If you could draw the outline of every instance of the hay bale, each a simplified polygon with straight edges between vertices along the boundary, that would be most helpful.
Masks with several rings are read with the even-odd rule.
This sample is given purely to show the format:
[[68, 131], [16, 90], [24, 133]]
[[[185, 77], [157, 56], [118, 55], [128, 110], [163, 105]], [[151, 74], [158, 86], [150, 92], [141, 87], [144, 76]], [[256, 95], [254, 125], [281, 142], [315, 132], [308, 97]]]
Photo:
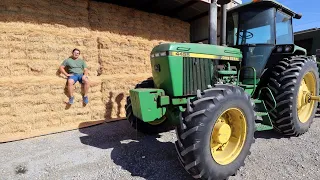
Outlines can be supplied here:
[[[18, 139], [83, 127], [105, 121], [109, 121], [125, 117], [125, 99], [130, 89], [134, 87], [137, 83], [150, 77], [151, 73], [149, 54], [153, 47], [161, 42], [180, 42], [189, 40], [189, 24], [178, 20], [158, 15], [110, 4], [86, 0], [62, 0], [58, 1], [42, 0], [29, 1], [17, 0], [2, 0], [0, 7], [0, 96], [2, 100], [0, 104], [0, 142]], [[57, 70], [62, 61], [70, 55], [73, 48], [79, 48], [81, 52], [81, 57], [85, 59], [88, 65], [91, 84], [89, 95], [89, 103], [86, 107], [82, 106], [81, 88], [78, 83], [75, 87], [75, 103], [70, 108], [64, 103], [68, 101], [66, 94], [66, 80]], [[70, 9], [77, 9], [77, 11], [70, 11]]]
[[[7, 127], [1, 127], [1, 130], [7, 132], [9, 127], [9, 132], [24, 132], [28, 133], [35, 129], [60, 126], [70, 123], [80, 123], [82, 122], [99, 120], [103, 119], [103, 112], [105, 107], [102, 101], [101, 82], [99, 78], [91, 78], [92, 84], [90, 90], [90, 103], [85, 107], [82, 106], [82, 99], [80, 89], [80, 85], [76, 85], [75, 96], [76, 100], [74, 105], [67, 110], [65, 102], [68, 100], [64, 93], [65, 80], [50, 77], [43, 77], [33, 78], [29, 81], [26, 81], [28, 77], [17, 78], [8, 82], [4, 81], [0, 81], [0, 85], [2, 88], [2, 101], [0, 104], [0, 118], [6, 120], [7, 119], [11, 122], [17, 121], [21, 123], [28, 122], [29, 126], [23, 129], [20, 128], [16, 129], [17, 125], [12, 124], [12, 128], [9, 123]], [[100, 119], [91, 119], [95, 117]]]
[[119, 118], [124, 118], [125, 116], [125, 110], [126, 98], [129, 94], [129, 90], [134, 88], [136, 84], [137, 84], [142, 81], [147, 79], [150, 78], [150, 74], [146, 73], [147, 74], [132, 75], [112, 76], [103, 76], [102, 79], [102, 92], [103, 102], [105, 103], [106, 107], [106, 112], [105, 117], [106, 119]]

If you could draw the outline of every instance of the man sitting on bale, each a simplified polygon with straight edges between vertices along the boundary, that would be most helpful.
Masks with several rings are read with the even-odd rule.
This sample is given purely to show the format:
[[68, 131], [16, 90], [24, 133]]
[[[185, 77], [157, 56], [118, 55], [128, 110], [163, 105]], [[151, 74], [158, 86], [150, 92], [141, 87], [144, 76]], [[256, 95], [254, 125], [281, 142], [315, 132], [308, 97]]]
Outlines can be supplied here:
[[[67, 76], [67, 83], [69, 98], [69, 104], [73, 104], [74, 100], [73, 91], [73, 86], [78, 80], [81, 85], [84, 91], [83, 98], [83, 102], [84, 104], [88, 104], [88, 95], [87, 95], [89, 87], [88, 72], [87, 66], [84, 60], [79, 58], [80, 54], [80, 50], [75, 48], [72, 52], [72, 56], [71, 56], [67, 59], [63, 61], [60, 67], [60, 72]], [[65, 67], [67, 67], [68, 72], [66, 72]]]

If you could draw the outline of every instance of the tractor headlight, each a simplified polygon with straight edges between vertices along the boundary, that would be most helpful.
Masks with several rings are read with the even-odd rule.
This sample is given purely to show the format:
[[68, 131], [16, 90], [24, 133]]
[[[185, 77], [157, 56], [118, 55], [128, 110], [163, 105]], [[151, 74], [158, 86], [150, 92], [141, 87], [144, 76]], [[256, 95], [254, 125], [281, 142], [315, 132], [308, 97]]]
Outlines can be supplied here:
[[168, 54], [165, 52], [160, 52], [160, 56], [166, 56]]
[[282, 46], [278, 46], [277, 49], [278, 54], [279, 53], [283, 51], [283, 47]]
[[165, 52], [159, 52], [152, 54], [151, 53], [151, 58], [159, 57], [163, 57], [168, 55], [168, 51], [163, 51]]
[[285, 48], [285, 52], [290, 52], [292, 48], [290, 45], [287, 45]]

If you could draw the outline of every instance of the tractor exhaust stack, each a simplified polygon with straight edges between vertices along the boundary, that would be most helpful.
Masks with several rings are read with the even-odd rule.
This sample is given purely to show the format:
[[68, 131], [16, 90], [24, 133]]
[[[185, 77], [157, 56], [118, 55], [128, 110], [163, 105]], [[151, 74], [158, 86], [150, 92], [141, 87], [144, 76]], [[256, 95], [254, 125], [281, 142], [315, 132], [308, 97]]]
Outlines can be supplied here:
[[221, 7], [221, 14], [220, 18], [221, 16], [220, 29], [220, 42], [221, 46], [226, 46], [226, 32], [227, 12], [226, 6], [227, 6], [226, 4], [222, 4]]
[[217, 0], [211, 0], [209, 14], [209, 44], [216, 45], [217, 45], [217, 7]]
[[226, 31], [227, 15], [227, 4], [231, 2], [231, 0], [218, 0], [218, 4], [222, 5], [221, 6], [220, 11], [221, 15], [220, 22], [220, 45], [222, 46], [226, 46]]

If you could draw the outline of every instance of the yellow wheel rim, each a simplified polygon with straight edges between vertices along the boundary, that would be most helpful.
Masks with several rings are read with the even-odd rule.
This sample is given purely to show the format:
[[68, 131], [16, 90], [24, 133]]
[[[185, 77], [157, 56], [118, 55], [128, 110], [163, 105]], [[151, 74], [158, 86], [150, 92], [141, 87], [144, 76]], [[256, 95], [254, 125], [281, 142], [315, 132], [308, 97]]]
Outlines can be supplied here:
[[304, 123], [308, 121], [315, 107], [315, 101], [311, 100], [311, 96], [314, 96], [316, 92], [316, 79], [314, 73], [310, 72], [306, 73], [308, 74], [305, 74], [301, 82], [299, 89], [297, 103], [297, 109], [299, 120], [300, 122]]
[[230, 108], [223, 112], [218, 119], [215, 124], [211, 136], [211, 140], [210, 146], [213, 159], [218, 163], [222, 165], [227, 165], [234, 161], [238, 156], [242, 150], [246, 139], [247, 128], [246, 119], [244, 115], [240, 109], [236, 108]]
[[164, 116], [158, 120], [152, 121], [153, 122], [148, 122], [149, 124], [154, 125], [158, 125], [162, 123], [166, 120], [166, 116]]

